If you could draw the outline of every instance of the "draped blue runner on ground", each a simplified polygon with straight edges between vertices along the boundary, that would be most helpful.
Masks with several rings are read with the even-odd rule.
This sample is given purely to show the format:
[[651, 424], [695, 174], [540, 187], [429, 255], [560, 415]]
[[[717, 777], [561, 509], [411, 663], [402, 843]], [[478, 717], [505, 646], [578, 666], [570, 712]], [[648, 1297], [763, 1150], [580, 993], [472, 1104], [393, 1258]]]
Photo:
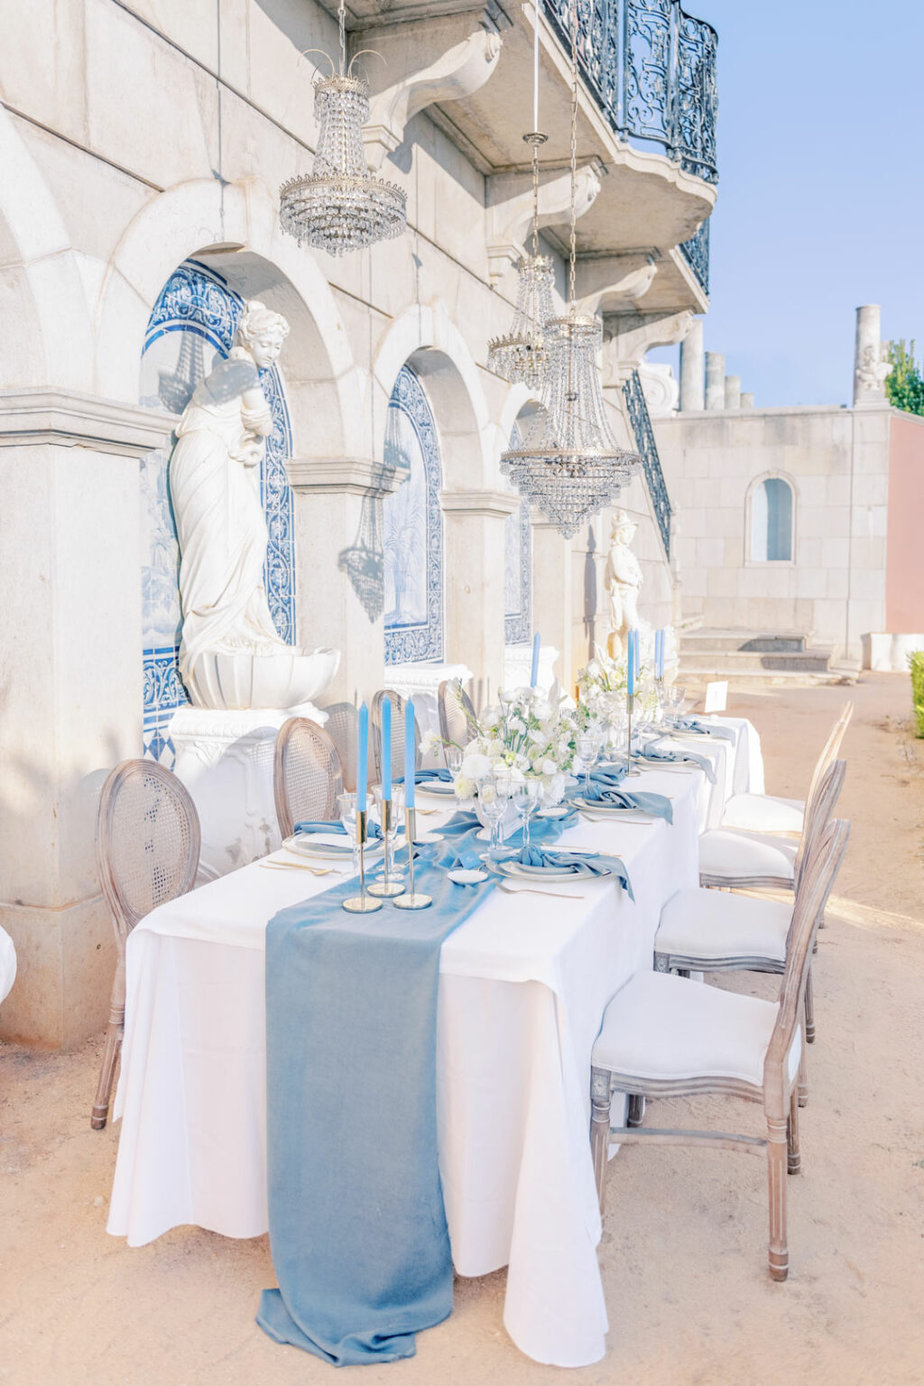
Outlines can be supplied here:
[[[465, 851], [479, 827], [473, 816], [458, 814], [445, 829], [448, 841], [418, 850], [415, 888], [434, 897], [428, 910], [405, 912], [386, 907], [372, 915], [348, 915], [339, 905], [358, 891], [355, 878], [280, 912], [266, 926], [267, 1137], [270, 1241], [279, 1287], [262, 1293], [257, 1322], [276, 1341], [300, 1347], [335, 1365], [390, 1361], [415, 1354], [415, 1332], [445, 1320], [452, 1308], [452, 1262], [438, 1169], [436, 1114], [436, 1006], [441, 942], [477, 908], [488, 883], [476, 890], [456, 887], [436, 864]], [[562, 823], [543, 823], [543, 837], [558, 836]]]

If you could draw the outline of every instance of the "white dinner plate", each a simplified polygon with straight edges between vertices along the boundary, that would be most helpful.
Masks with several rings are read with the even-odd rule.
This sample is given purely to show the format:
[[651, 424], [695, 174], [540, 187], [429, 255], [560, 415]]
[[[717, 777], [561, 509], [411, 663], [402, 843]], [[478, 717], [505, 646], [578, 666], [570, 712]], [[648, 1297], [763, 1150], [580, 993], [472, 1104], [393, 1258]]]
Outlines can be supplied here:
[[418, 784], [415, 787], [415, 794], [431, 795], [437, 797], [455, 797], [455, 786], [450, 783], [446, 783], [439, 781], [431, 781], [426, 783]]
[[[297, 855], [313, 859], [347, 861], [352, 860], [352, 850], [348, 838], [340, 835], [319, 833], [315, 834], [293, 835], [284, 840], [283, 847]], [[380, 842], [371, 842], [366, 844], [366, 855], [368, 860], [382, 854], [383, 847]]]
[[[491, 869], [502, 876], [516, 880], [546, 881], [550, 882], [575, 881], [583, 880], [596, 874], [585, 867], [579, 867], [577, 870], [563, 867], [536, 867], [524, 865], [515, 860], [491, 863]], [[598, 874], [609, 874], [608, 868]]]

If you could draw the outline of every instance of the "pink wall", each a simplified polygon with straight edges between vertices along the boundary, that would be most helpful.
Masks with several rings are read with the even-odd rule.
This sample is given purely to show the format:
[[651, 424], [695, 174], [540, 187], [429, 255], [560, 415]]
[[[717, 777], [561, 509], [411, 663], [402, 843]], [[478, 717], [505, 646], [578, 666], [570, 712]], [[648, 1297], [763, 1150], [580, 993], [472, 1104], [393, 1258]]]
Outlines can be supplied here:
[[891, 420], [890, 438], [886, 594], [886, 631], [895, 634], [924, 632], [924, 418], [894, 413]]

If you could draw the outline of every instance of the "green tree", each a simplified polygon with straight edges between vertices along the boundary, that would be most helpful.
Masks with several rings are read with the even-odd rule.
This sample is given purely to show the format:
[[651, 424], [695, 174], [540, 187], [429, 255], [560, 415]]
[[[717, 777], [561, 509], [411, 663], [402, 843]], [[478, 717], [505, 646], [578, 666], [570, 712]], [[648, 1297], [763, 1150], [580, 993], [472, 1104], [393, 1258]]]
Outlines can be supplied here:
[[910, 347], [906, 347], [905, 339], [888, 343], [888, 360], [893, 368], [885, 382], [886, 393], [891, 404], [897, 408], [913, 414], [924, 415], [924, 380], [914, 357], [915, 341], [911, 340]]

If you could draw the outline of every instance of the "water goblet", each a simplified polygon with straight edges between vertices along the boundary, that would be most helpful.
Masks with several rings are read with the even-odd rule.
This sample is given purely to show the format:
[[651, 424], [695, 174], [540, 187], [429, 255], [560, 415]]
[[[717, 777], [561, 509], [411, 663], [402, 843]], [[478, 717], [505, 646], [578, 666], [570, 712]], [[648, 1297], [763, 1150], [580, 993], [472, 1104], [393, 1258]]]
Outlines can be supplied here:
[[522, 825], [523, 843], [524, 852], [528, 850], [530, 845], [530, 821], [533, 814], [541, 803], [541, 783], [535, 779], [527, 779], [515, 785], [511, 797]]
[[684, 686], [680, 686], [675, 683], [668, 686], [666, 692], [668, 705], [671, 711], [671, 720], [675, 728], [679, 722], [679, 714], [686, 697], [686, 690]]
[[357, 836], [357, 805], [355, 792], [342, 792], [338, 799], [338, 808], [341, 823], [348, 835], [353, 849], [353, 865], [354, 871], [358, 872], [359, 868]]
[[501, 784], [492, 776], [487, 776], [478, 781], [478, 798], [482, 814], [490, 833], [490, 852], [495, 853], [501, 845], [500, 826], [507, 809], [507, 795], [502, 791]]

